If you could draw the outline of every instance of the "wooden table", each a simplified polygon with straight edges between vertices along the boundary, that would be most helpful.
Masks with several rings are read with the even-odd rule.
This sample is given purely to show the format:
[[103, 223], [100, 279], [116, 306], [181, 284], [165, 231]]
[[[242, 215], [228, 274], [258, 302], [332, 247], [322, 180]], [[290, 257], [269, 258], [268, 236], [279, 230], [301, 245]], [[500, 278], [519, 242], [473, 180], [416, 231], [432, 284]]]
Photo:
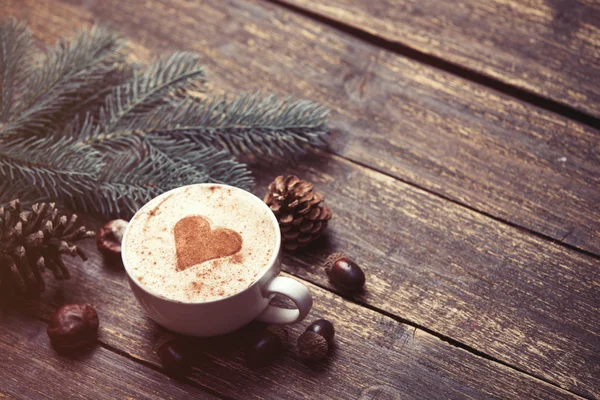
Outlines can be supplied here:
[[[498, 398], [513, 399], [600, 398], [600, 4], [593, 0], [489, 0], [382, 0], [369, 2], [357, 0], [155, 0], [2, 0], [2, 19], [11, 15], [28, 21], [40, 42], [49, 43], [94, 21], [108, 23], [128, 38], [135, 58], [146, 61], [163, 52], [185, 49], [201, 52], [216, 91], [263, 90], [319, 100], [331, 108], [331, 149], [286, 170], [257, 169], [259, 195], [274, 175], [293, 172], [315, 183], [335, 213], [327, 238], [310, 249], [285, 258], [284, 272], [308, 284], [316, 302], [308, 320], [327, 318], [337, 326], [337, 345], [327, 361], [312, 369], [299, 362], [290, 344], [283, 358], [263, 369], [246, 368], [240, 348], [201, 342], [192, 373], [181, 381], [166, 376], [152, 347], [164, 331], [142, 314], [129, 290], [123, 271], [105, 266], [93, 243], [86, 244], [92, 259], [68, 265], [74, 276], [62, 285], [52, 284], [40, 301], [0, 310], [0, 398], [100, 398], [464, 399]], [[92, 351], [71, 358], [52, 351], [45, 332], [48, 315], [62, 303], [92, 303], [102, 319], [99, 343]], [[350, 253], [367, 271], [367, 291], [355, 297], [342, 294], [329, 283], [319, 265], [333, 250]], [[309, 321], [290, 328], [293, 342]]]

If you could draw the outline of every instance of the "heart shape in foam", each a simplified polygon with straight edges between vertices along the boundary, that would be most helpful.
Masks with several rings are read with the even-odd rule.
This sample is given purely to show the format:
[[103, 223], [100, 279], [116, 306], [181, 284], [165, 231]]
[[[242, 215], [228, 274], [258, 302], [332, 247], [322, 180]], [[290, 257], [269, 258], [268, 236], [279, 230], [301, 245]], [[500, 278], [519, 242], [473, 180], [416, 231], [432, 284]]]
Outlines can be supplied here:
[[196, 215], [185, 217], [178, 221], [174, 228], [174, 233], [177, 261], [177, 271], [182, 271], [192, 266], [212, 259], [216, 259], [233, 255], [241, 250], [242, 240], [240, 234], [232, 230], [225, 228], [221, 228], [211, 229], [210, 224], [204, 217]]

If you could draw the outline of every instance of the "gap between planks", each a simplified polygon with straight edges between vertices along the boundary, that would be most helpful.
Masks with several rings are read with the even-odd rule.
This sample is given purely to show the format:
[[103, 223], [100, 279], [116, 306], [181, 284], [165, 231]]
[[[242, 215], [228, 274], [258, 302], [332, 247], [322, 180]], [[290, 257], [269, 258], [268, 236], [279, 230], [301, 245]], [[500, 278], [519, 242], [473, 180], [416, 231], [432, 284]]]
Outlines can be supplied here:
[[[446, 336], [408, 319], [398, 316], [378, 307], [365, 303], [360, 303], [353, 298], [315, 281], [310, 280], [286, 271], [290, 275], [294, 276], [297, 280], [305, 281], [337, 295], [347, 301], [383, 315], [398, 322], [414, 329], [413, 338], [417, 330], [421, 330], [452, 346], [467, 352], [473, 355], [501, 365], [536, 380], [550, 385], [558, 389], [566, 391], [573, 395], [584, 399], [593, 400], [593, 398], [580, 394], [574, 392], [542, 377], [529, 373], [522, 369], [516, 366], [489, 355], [450, 337]], [[302, 260], [294, 257], [294, 262], [305, 264]]]
[[[392, 46], [389, 50], [420, 62], [425, 63], [483, 85], [496, 89], [492, 86], [476, 80], [480, 78], [489, 81], [491, 85], [498, 84], [510, 92], [504, 92], [510, 96], [513, 89], [522, 95], [530, 95], [529, 93], [523, 90], [514, 88], [510, 85], [498, 82], [493, 79], [429, 55], [420, 52], [409, 47], [392, 42], [364, 32], [359, 29], [349, 27], [336, 21], [316, 15], [302, 9], [280, 3], [278, 0], [267, 0], [273, 3], [346, 32], [358, 38], [369, 42], [379, 47], [384, 47], [381, 43], [388, 43]], [[530, 233], [534, 235], [593, 257], [596, 259], [600, 258], [595, 254], [561, 242], [561, 241], [529, 229], [493, 216], [481, 211], [446, 197], [377, 169], [338, 155], [340, 158], [400, 181], [443, 199], [493, 219], [502, 223]], [[363, 304], [358, 304], [417, 329], [421, 329], [446, 342], [476, 355], [501, 364], [532, 377], [550, 384], [559, 387], [551, 382], [533, 375], [524, 372], [518, 368], [482, 353], [453, 339], [444, 336], [396, 316], [390, 315], [384, 311], [377, 308]], [[102, 343], [102, 346], [123, 356], [144, 364], [145, 362], [136, 358], [128, 353], [124, 352]], [[536, 95], [531, 95], [541, 101], [547, 101], [562, 107], [566, 107], [567, 111], [571, 108], [560, 104]], [[575, 110], [571, 110], [587, 118], [592, 118], [595, 124], [600, 120]], [[444, 68], [446, 67], [458, 69], [458, 72]], [[156, 365], [151, 368], [161, 371]], [[414, 53], [413, 56], [402, 52]], [[546, 107], [530, 102], [542, 108]], [[441, 67], [434, 63], [442, 63]], [[545, 108], [551, 111], [558, 112], [549, 108]], [[477, 75], [474, 80], [471, 75]], [[585, 121], [578, 121], [588, 125]], [[573, 119], [577, 119], [567, 115], [565, 115]], [[502, 88], [497, 90], [502, 92]], [[330, 292], [329, 288], [324, 288]], [[351, 299], [346, 299], [356, 303]]]
[[[98, 345], [105, 349], [125, 358], [138, 363], [146, 367], [156, 371], [162, 374], [167, 375], [164, 370], [158, 367], [152, 363], [138, 358], [127, 352], [123, 350], [121, 350], [98, 339]], [[208, 387], [202, 385], [197, 382], [187, 378], [188, 377], [179, 377], [175, 378], [171, 378], [178, 381], [195, 387], [205, 392], [225, 400], [233, 400], [235, 399], [226, 396]], [[48, 322], [42, 318], [38, 318], [44, 322]]]
[[493, 215], [487, 212], [459, 201], [414, 182], [404, 179], [382, 169], [377, 168], [360, 161], [335, 153], [328, 149], [323, 149], [323, 151], [333, 157], [335, 157], [369, 170], [399, 181], [407, 185], [418, 189], [438, 198], [442, 199], [458, 206], [464, 208], [521, 231], [531, 235], [550, 242], [568, 249], [591, 257], [600, 261], [600, 255], [565, 242], [564, 239], [569, 236], [569, 233], [559, 240], [551, 237], [545, 234]]
[[[332, 290], [331, 288], [288, 272], [286, 273], [301, 281], [308, 282], [341, 298], [360, 307], [365, 308], [382, 315], [413, 329], [413, 338], [417, 330], [423, 331], [452, 346], [467, 352], [475, 356], [503, 366], [538, 381], [545, 383], [582, 399], [593, 400], [592, 398], [574, 392], [551, 381], [527, 372], [511, 364], [507, 363], [473, 348], [458, 341], [404, 318], [397, 316], [377, 307], [368, 304], [364, 304], [356, 301], [353, 297], [344, 295], [340, 292]], [[103, 348], [116, 354], [167, 376], [164, 370], [152, 363], [139, 358], [123, 350], [121, 350], [109, 344], [97, 339], [97, 344]], [[214, 390], [186, 377], [176, 378], [181, 382], [197, 388], [219, 398], [226, 400], [235, 400]], [[34, 318], [46, 323], [49, 321], [41, 316], [34, 316]], [[300, 259], [294, 258], [296, 262], [303, 263]]]
[[[422, 52], [405, 45], [385, 39], [327, 17], [288, 3], [284, 3], [279, 0], [261, 0], [280, 7], [292, 12], [348, 34], [357, 39], [434, 68], [439, 69], [459, 77], [512, 97], [518, 100], [573, 120], [596, 129], [600, 128], [600, 119], [580, 111], [572, 107], [541, 96], [509, 84], [504, 83], [488, 76], [434, 56]], [[432, 190], [426, 187], [396, 176], [391, 173], [325, 149], [328, 153], [360, 166], [397, 180], [459, 206], [478, 213], [494, 220], [542, 239], [591, 257], [600, 261], [600, 255], [595, 253], [564, 242], [568, 234], [559, 240], [545, 234], [504, 219]]]
[[386, 50], [407, 58], [481, 85], [526, 103], [573, 120], [596, 129], [600, 128], [600, 119], [577, 109], [567, 104], [562, 103], [507, 83], [503, 82], [484, 74], [436, 56], [428, 54], [404, 44], [384, 38], [312, 11], [278, 0], [261, 0], [280, 7], [299, 15], [326, 25], [332, 28], [352, 36], [356, 39]]
[[[396, 315], [376, 306], [366, 303], [362, 303], [339, 291], [313, 280], [301, 276], [290, 271], [285, 272], [301, 282], [307, 282], [336, 295], [349, 302], [387, 317], [412, 329], [414, 335], [416, 330], [420, 330], [452, 346], [489, 361], [513, 370], [530, 378], [547, 384], [571, 394], [579, 398], [592, 400], [594, 398], [577, 393], [550, 380], [528, 372], [512, 364], [485, 353], [459, 341], [406, 318]], [[325, 151], [330, 157], [342, 160], [402, 182], [445, 200], [486, 216], [494, 220], [568, 248], [591, 256], [595, 258], [600, 259], [597, 255], [564, 243], [531, 230], [503, 220], [453, 200], [422, 187], [361, 163], [336, 154], [329, 151]], [[161, 373], [165, 374], [164, 370], [152, 363], [139, 358], [125, 351], [115, 347], [98, 339], [98, 344], [107, 350]], [[184, 377], [179, 380], [217, 397], [229, 400], [234, 400], [222, 394], [193, 380]], [[308, 265], [310, 264], [296, 257], [291, 256], [295, 263]], [[45, 318], [35, 317], [44, 322], [49, 322]]]
[[[119, 356], [127, 359], [158, 372], [168, 377], [165, 371], [154, 364], [136, 357], [128, 352], [119, 349], [97, 338], [97, 345], [108, 351], [109, 351]], [[207, 393], [219, 398], [226, 400], [235, 400], [215, 391], [213, 389], [204, 386], [195, 381], [191, 380], [186, 377], [180, 377], [176, 378], [172, 377], [171, 379], [175, 379], [179, 382], [195, 387]], [[37, 315], [32, 315], [33, 318], [45, 323], [48, 323], [48, 319], [42, 317]]]

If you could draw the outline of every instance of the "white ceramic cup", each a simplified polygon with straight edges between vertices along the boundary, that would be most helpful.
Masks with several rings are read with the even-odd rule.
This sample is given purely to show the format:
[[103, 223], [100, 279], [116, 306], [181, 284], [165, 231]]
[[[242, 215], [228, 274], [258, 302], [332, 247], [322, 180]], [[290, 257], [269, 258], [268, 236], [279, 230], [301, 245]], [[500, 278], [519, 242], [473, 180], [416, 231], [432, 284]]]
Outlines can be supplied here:
[[[281, 236], [277, 219], [262, 200], [251, 194], [256, 206], [267, 210], [276, 232], [276, 243], [269, 266], [255, 282], [244, 290], [225, 298], [212, 301], [198, 302], [183, 302], [172, 300], [141, 286], [136, 279], [133, 279], [126, 260], [128, 227], [125, 232], [122, 243], [122, 254], [123, 262], [130, 286], [136, 298], [149, 317], [159, 324], [172, 331], [192, 336], [213, 336], [231, 332], [256, 319], [272, 324], [292, 324], [304, 319], [312, 307], [312, 296], [306, 287], [294, 279], [279, 276], [281, 265]], [[275, 294], [280, 294], [292, 300], [296, 304], [297, 309], [286, 309], [268, 304]], [[174, 189], [159, 196], [163, 197], [175, 191], [184, 190], [187, 186]], [[238, 190], [243, 190], [227, 185], [215, 185]], [[138, 212], [143, 212], [145, 205]], [[214, 186], [214, 184], [199, 184]]]

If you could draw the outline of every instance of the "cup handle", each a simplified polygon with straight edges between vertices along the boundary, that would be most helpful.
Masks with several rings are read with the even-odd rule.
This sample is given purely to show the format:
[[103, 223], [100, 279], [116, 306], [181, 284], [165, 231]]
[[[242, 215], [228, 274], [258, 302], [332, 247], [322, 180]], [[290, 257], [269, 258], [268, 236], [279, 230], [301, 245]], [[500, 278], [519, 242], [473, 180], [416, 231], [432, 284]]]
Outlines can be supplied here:
[[268, 305], [266, 309], [256, 319], [271, 324], [290, 324], [302, 321], [309, 312], [312, 306], [312, 296], [306, 287], [298, 281], [287, 277], [278, 276], [269, 282], [265, 289], [265, 295], [270, 298], [271, 295], [280, 294], [292, 300], [298, 309], [286, 309], [272, 305]]

